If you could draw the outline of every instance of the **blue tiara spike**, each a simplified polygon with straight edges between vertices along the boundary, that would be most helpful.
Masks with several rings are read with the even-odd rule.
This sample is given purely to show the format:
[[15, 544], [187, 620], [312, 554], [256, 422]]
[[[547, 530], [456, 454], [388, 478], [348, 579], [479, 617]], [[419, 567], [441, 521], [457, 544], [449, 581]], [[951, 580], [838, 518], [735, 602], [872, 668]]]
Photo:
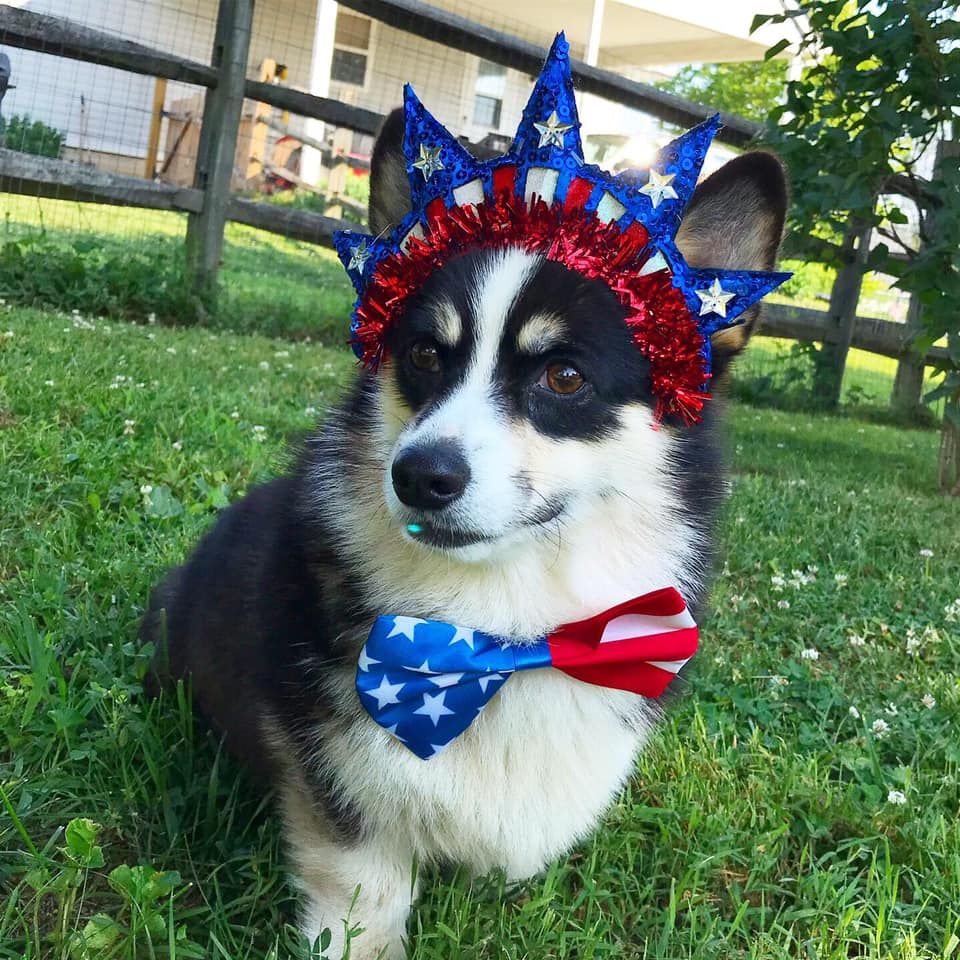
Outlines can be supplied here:
[[456, 202], [452, 190], [481, 176], [480, 165], [459, 142], [424, 106], [408, 83], [404, 89], [404, 106], [405, 122], [404, 151], [411, 190], [412, 210], [421, 214], [431, 201], [439, 197], [443, 198], [446, 206], [452, 206]]
[[365, 233], [349, 231], [337, 231], [333, 237], [335, 249], [358, 295], [363, 293], [379, 262], [393, 250], [393, 246], [390, 242]]
[[653, 236], [674, 237], [680, 224], [682, 215], [694, 192], [709, 148], [720, 126], [720, 115], [716, 114], [661, 148], [648, 172], [647, 183], [634, 191], [642, 202], [639, 217]]
[[684, 263], [682, 270], [674, 269], [674, 284], [682, 293], [706, 342], [717, 331], [736, 324], [746, 310], [792, 276], [791, 273], [692, 268]]
[[[505, 159], [516, 164], [525, 175], [531, 168], [544, 168], [558, 171], [556, 195], [559, 200], [564, 197], [567, 184], [584, 164], [580, 134], [580, 126], [571, 75], [568, 43], [562, 31], [554, 39], [543, 68], [525, 107], [513, 142]], [[523, 195], [525, 176], [517, 176], [517, 195]]]

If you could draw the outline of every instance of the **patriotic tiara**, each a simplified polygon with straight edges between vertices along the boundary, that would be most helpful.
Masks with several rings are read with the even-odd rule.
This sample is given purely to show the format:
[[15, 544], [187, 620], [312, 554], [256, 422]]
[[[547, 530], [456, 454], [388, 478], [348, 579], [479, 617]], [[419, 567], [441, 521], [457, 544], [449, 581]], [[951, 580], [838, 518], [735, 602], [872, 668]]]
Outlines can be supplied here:
[[641, 354], [649, 361], [658, 418], [674, 415], [689, 423], [697, 422], [709, 393], [711, 335], [738, 322], [747, 309], [790, 277], [789, 273], [693, 268], [687, 264], [674, 243], [682, 214], [693, 193], [708, 148], [721, 123], [717, 114], [660, 149], [643, 185], [584, 163], [569, 58], [569, 46], [562, 32], [555, 39], [523, 114], [513, 143], [505, 155], [481, 163], [427, 111], [408, 84], [404, 91], [405, 132], [403, 145], [413, 208], [390, 234], [379, 237], [345, 230], [334, 235], [335, 247], [358, 294], [351, 324], [351, 343], [359, 359], [374, 371], [385, 357], [385, 335], [432, 272], [456, 256], [474, 249], [517, 247], [559, 263], [587, 277], [604, 281], [626, 309], [625, 321]]

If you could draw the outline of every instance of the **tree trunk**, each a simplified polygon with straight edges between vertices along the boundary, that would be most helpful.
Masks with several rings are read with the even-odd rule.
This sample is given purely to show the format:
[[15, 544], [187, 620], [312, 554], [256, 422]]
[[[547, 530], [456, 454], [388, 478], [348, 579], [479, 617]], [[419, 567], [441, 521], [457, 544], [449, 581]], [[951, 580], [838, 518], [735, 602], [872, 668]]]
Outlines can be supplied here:
[[945, 416], [942, 430], [938, 469], [939, 486], [942, 491], [953, 496], [960, 496], [960, 433], [949, 417]]

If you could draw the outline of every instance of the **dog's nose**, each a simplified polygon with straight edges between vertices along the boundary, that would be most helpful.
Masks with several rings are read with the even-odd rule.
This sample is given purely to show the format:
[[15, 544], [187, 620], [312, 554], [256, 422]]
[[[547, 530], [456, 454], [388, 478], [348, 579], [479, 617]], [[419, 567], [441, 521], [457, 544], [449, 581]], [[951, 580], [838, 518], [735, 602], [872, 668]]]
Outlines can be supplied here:
[[457, 443], [450, 441], [441, 441], [425, 445], [412, 446], [400, 453], [393, 462], [391, 473], [393, 485], [398, 498], [408, 506], [425, 510], [436, 510], [446, 506], [462, 495], [470, 479], [470, 469], [462, 449]]

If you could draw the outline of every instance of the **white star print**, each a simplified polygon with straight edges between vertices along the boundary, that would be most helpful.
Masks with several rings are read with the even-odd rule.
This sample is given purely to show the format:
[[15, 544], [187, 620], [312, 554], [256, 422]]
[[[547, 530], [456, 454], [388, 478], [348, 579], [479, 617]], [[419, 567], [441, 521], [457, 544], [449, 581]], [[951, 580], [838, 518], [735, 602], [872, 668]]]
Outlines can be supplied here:
[[380, 663], [380, 661], [371, 657], [367, 654], [366, 646], [363, 647], [358, 659], [358, 665], [361, 671], [368, 672], [370, 665]]
[[447, 645], [452, 646], [461, 641], [465, 643], [473, 650], [474, 648], [474, 631], [472, 630], [459, 627], [455, 627], [455, 632], [453, 637]]
[[464, 675], [463, 673], [446, 673], [431, 677], [429, 681], [439, 687], [449, 687], [458, 684]]
[[426, 622], [422, 619], [402, 616], [395, 616], [393, 628], [386, 639], [390, 639], [395, 636], [404, 636], [412, 642], [414, 639], [414, 631], [417, 626]]
[[503, 679], [503, 676], [497, 673], [493, 673], [484, 676], [478, 677], [478, 681], [484, 694], [486, 693], [489, 683], [493, 681], [499, 681]]
[[379, 688], [362, 692], [377, 699], [377, 706], [380, 711], [387, 705], [396, 704], [400, 702], [397, 695], [405, 684], [390, 684], [386, 676], [382, 676]]
[[430, 667], [427, 659], [425, 659], [423, 663], [418, 667], [408, 667], [407, 669], [411, 671], [426, 674], [436, 673]]
[[713, 282], [708, 289], [694, 291], [701, 301], [700, 316], [710, 313], [715, 313], [722, 317], [727, 317], [727, 304], [736, 294], [725, 292], [718, 278], [714, 278]]
[[560, 121], [555, 109], [544, 123], [533, 123], [540, 136], [538, 147], [553, 145], [562, 148], [564, 147], [564, 134], [572, 128], [574, 124], [564, 123]]
[[420, 170], [423, 175], [425, 181], [429, 181], [433, 174], [440, 170], [444, 169], [444, 164], [440, 158], [441, 150], [441, 146], [429, 147], [422, 143], [419, 145], [419, 159], [413, 162], [412, 167]]
[[363, 275], [366, 264], [373, 255], [372, 251], [368, 248], [366, 240], [364, 240], [357, 246], [350, 249], [351, 257], [348, 266], [348, 270], [356, 269], [361, 275]]
[[648, 196], [655, 209], [663, 199], [678, 199], [678, 195], [674, 188], [670, 185], [675, 178], [675, 174], [664, 175], [651, 168], [649, 172], [648, 182], [644, 187], [640, 188], [639, 192]]
[[455, 712], [446, 707], [444, 703], [446, 692], [444, 691], [436, 695], [423, 694], [423, 705], [413, 712], [416, 714], [429, 716], [432, 721], [434, 726], [436, 727], [441, 716], [449, 715], [453, 715]]

